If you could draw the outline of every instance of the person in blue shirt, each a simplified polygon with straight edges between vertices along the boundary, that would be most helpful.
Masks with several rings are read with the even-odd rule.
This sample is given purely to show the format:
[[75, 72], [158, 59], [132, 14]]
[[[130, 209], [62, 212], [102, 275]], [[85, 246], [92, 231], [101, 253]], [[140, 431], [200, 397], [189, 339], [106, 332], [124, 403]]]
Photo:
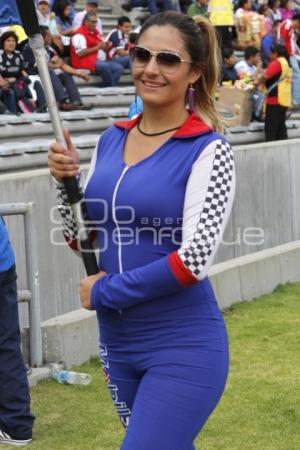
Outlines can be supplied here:
[[231, 81], [233, 85], [234, 83], [238, 78], [238, 75], [236, 70], [234, 66], [235, 66], [236, 62], [236, 57], [232, 48], [224, 48], [222, 52], [222, 57], [223, 61], [221, 75], [221, 84], [224, 80], [226, 82]]
[[30, 402], [29, 387], [27, 377], [27, 373], [20, 347], [20, 335], [17, 298], [15, 259], [12, 248], [9, 241], [8, 233], [3, 220], [0, 215], [0, 443], [4, 444], [17, 446], [26, 445], [30, 443], [32, 439], [32, 430], [34, 421], [34, 417], [30, 411]]
[[262, 38], [261, 45], [261, 56], [264, 68], [267, 66], [270, 61], [270, 55], [271, 47], [275, 44], [276, 44], [278, 40], [277, 37], [279, 26], [282, 22], [277, 20], [272, 23], [272, 26], [271, 31], [265, 34], [266, 35]]
[[[143, 25], [136, 44], [130, 52], [135, 87], [143, 102], [143, 112], [133, 120], [117, 122], [102, 134], [96, 147], [84, 188], [84, 205], [100, 249], [99, 272], [80, 281], [80, 294], [83, 307], [96, 311], [99, 323], [101, 363], [113, 402], [126, 431], [120, 450], [195, 450], [194, 441], [222, 396], [228, 374], [228, 343], [224, 321], [207, 274], [221, 240], [232, 207], [235, 187], [235, 174], [232, 148], [221, 133], [222, 127], [215, 108], [214, 95], [219, 77], [217, 36], [208, 19], [198, 16], [193, 19], [183, 14], [171, 11], [151, 16]], [[48, 164], [55, 180], [64, 233], [71, 248], [78, 249], [76, 229], [62, 179], [79, 174], [76, 152], [67, 133], [67, 153], [60, 144], [51, 144]]]
[[131, 63], [129, 55], [129, 43], [128, 36], [132, 27], [130, 19], [126, 16], [122, 16], [118, 18], [118, 28], [114, 29], [109, 32], [105, 39], [109, 44], [107, 55], [107, 58], [116, 62], [120, 64], [125, 68], [131, 69]]

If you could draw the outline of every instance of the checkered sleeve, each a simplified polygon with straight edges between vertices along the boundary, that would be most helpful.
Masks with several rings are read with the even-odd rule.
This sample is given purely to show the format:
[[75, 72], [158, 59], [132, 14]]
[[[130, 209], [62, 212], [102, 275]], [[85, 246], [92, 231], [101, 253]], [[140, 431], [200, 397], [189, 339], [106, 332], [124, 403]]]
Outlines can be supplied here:
[[171, 254], [169, 260], [173, 273], [181, 284], [187, 286], [199, 281], [205, 277], [212, 263], [222, 237], [231, 212], [235, 189], [235, 175], [233, 153], [231, 146], [225, 141], [220, 139], [209, 144], [194, 163], [187, 185], [183, 215], [182, 245], [178, 251]]

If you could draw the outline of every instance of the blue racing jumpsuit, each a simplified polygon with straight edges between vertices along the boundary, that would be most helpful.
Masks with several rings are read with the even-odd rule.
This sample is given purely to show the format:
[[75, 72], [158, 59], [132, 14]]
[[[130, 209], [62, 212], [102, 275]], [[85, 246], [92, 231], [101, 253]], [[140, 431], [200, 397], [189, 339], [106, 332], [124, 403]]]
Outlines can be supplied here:
[[[84, 192], [87, 213], [96, 230], [100, 252], [99, 269], [107, 272], [106, 276], [97, 281], [93, 287], [91, 303], [98, 315], [100, 335], [100, 355], [108, 387], [120, 418], [127, 431], [121, 450], [193, 450], [194, 440], [221, 397], [228, 373], [228, 343], [223, 318], [206, 274], [215, 254], [231, 210], [235, 186], [235, 177], [232, 149], [222, 136], [214, 132], [193, 113], [181, 128], [164, 144], [152, 154], [130, 168], [123, 161], [123, 149], [127, 134], [140, 118], [127, 122], [119, 122], [104, 132], [100, 138], [93, 157]], [[63, 220], [64, 234], [74, 248], [76, 234], [63, 187], [58, 185], [59, 206]]]

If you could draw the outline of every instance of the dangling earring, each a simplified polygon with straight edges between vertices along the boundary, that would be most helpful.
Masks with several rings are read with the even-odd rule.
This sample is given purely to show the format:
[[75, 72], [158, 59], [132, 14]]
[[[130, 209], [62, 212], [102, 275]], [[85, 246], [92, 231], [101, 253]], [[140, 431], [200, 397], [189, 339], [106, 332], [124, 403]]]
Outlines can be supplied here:
[[193, 84], [190, 84], [188, 91], [188, 109], [190, 112], [194, 112], [195, 110], [195, 90], [193, 86]]

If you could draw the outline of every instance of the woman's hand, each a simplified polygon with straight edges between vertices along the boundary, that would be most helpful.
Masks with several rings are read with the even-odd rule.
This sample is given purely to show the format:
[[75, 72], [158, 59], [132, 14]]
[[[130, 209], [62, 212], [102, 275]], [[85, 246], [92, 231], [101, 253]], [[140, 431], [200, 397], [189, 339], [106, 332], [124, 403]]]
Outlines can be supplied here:
[[74, 146], [73, 146], [68, 130], [64, 129], [64, 134], [67, 146], [66, 150], [61, 144], [54, 143], [50, 146], [50, 150], [48, 156], [48, 164], [50, 171], [52, 175], [57, 181], [62, 182], [63, 178], [75, 176], [78, 174], [79, 169], [78, 160], [78, 156]]
[[86, 309], [91, 310], [91, 293], [93, 286], [97, 280], [107, 275], [107, 273], [103, 271], [102, 271], [97, 274], [87, 277], [81, 280], [80, 285], [80, 295], [82, 306]]

